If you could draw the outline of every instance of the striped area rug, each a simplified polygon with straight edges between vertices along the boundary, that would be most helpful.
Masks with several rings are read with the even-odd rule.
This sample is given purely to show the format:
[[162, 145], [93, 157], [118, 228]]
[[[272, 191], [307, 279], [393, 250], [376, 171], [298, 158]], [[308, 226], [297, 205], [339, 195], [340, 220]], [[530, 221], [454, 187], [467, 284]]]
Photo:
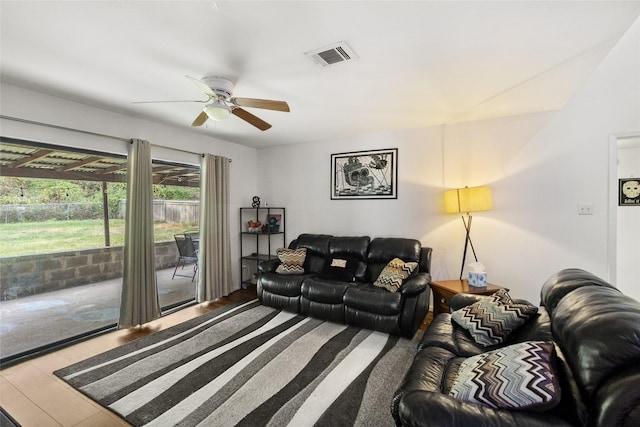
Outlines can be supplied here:
[[373, 331], [327, 322], [266, 307], [255, 300], [244, 304], [222, 308], [55, 372], [61, 378], [78, 390], [121, 416], [134, 426], [352, 426], [394, 426], [390, 408], [392, 396], [413, 359], [421, 331], [411, 340]]

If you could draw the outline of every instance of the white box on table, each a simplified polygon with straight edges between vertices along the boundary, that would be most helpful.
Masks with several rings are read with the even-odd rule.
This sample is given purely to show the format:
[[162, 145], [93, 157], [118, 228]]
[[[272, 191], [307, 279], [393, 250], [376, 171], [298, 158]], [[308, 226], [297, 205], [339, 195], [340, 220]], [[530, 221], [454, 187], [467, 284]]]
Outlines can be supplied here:
[[468, 281], [468, 282], [470, 286], [479, 287], [483, 288], [487, 286], [487, 274], [484, 272], [469, 272]]

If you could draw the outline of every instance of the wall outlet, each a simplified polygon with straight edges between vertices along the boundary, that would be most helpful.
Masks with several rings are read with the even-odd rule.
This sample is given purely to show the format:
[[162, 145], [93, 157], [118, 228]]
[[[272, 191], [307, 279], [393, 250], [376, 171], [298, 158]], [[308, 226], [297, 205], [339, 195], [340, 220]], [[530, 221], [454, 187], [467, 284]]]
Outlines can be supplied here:
[[593, 215], [593, 204], [591, 203], [579, 203], [578, 206], [578, 215]]

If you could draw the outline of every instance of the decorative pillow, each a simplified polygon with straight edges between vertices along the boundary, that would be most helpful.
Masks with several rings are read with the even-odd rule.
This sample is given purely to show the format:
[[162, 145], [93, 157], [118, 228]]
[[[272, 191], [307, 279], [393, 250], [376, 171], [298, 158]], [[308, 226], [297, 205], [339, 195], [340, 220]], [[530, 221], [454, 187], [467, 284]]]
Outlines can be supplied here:
[[500, 303], [507, 304], [513, 304], [514, 302], [508, 293], [509, 292], [505, 289], [499, 289], [499, 290], [495, 292], [491, 295], [488, 297], [491, 298], [492, 297], [497, 299]]
[[468, 330], [475, 341], [482, 346], [489, 346], [501, 343], [517, 328], [525, 323], [533, 315], [539, 310], [536, 306], [525, 304], [514, 304], [506, 290], [501, 289], [488, 298], [484, 298], [474, 303], [452, 312], [452, 320], [462, 327]]
[[522, 409], [537, 411], [545, 411], [557, 405], [562, 397], [555, 369], [555, 349], [553, 343], [541, 341], [529, 341], [508, 346], [471, 357], [462, 362], [449, 394], [454, 398], [495, 408]]
[[393, 258], [384, 268], [376, 280], [373, 285], [385, 288], [391, 292], [396, 292], [401, 286], [404, 280], [408, 278], [418, 267], [418, 262], [405, 262], [398, 258]]
[[329, 279], [351, 282], [356, 281], [356, 274], [360, 263], [359, 259], [347, 257], [335, 257], [327, 260], [323, 271], [321, 277]]
[[276, 273], [283, 274], [304, 274], [304, 265], [307, 249], [303, 248], [295, 249], [279, 248], [276, 253], [281, 263], [276, 269]]

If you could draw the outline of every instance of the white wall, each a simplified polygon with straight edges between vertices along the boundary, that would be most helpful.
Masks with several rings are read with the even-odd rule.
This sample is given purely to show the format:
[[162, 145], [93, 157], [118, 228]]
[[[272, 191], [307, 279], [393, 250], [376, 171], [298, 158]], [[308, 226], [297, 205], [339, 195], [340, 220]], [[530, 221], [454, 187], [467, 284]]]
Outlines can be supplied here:
[[[459, 217], [445, 214], [441, 195], [445, 189], [463, 186], [489, 185], [493, 188], [494, 210], [474, 214], [472, 238], [479, 258], [486, 266], [490, 281], [510, 288], [514, 296], [538, 302], [541, 285], [552, 274], [563, 268], [579, 267], [607, 279], [607, 258], [608, 137], [610, 133], [640, 129], [640, 22], [636, 22], [570, 101], [559, 111], [475, 122], [451, 124], [442, 127], [383, 133], [290, 146], [259, 149], [259, 194], [272, 205], [284, 205], [287, 209], [288, 240], [303, 232], [320, 232], [339, 235], [399, 236], [413, 237], [434, 248], [433, 275], [435, 279], [456, 278], [459, 273], [465, 230]], [[398, 200], [330, 200], [330, 154], [340, 152], [399, 147]], [[594, 204], [594, 215], [578, 216], [579, 202]]]
[[[126, 138], [138, 138], [147, 140], [156, 145], [152, 147], [152, 156], [156, 159], [192, 164], [199, 164], [201, 156], [164, 148], [157, 146], [176, 146], [183, 150], [195, 153], [209, 153], [232, 158], [230, 191], [231, 195], [230, 212], [232, 222], [231, 237], [234, 284], [236, 288], [240, 287], [239, 242], [238, 207], [250, 205], [251, 196], [257, 193], [257, 153], [255, 149], [219, 140], [189, 130], [188, 126], [181, 128], [168, 126], [101, 109], [2, 83], [0, 87], [0, 110], [2, 115], [40, 122], [102, 134]], [[0, 123], [0, 132], [3, 136], [96, 150], [103, 152], [127, 154], [127, 143], [113, 139], [39, 126], [2, 119]]]
[[[239, 259], [237, 209], [250, 204], [251, 196], [257, 194], [272, 206], [286, 206], [287, 240], [303, 232], [323, 232], [338, 235], [398, 236], [413, 237], [434, 248], [433, 274], [436, 279], [457, 278], [465, 233], [460, 218], [443, 213], [442, 194], [445, 189], [461, 186], [491, 185], [494, 197], [494, 210], [474, 214], [473, 241], [480, 260], [486, 264], [490, 282], [509, 287], [514, 295], [537, 302], [541, 284], [553, 273], [565, 267], [580, 267], [607, 278], [607, 150], [609, 134], [640, 129], [640, 25], [637, 21], [583, 86], [561, 111], [403, 131], [382, 133], [257, 150], [221, 141], [181, 128], [171, 127], [99, 109], [5, 84], [1, 85], [0, 109], [2, 114], [110, 135], [141, 138], [159, 145], [173, 145], [178, 141], [182, 149], [195, 152], [208, 152], [232, 158], [232, 254], [235, 283], [239, 283]], [[330, 153], [390, 147], [399, 147], [398, 200], [330, 201]], [[0, 131], [3, 135], [117, 153], [126, 153], [125, 144], [117, 141], [1, 120]], [[188, 163], [198, 163], [197, 156], [155, 148], [153, 157]], [[577, 216], [577, 206], [580, 201], [594, 204], [594, 216]]]

